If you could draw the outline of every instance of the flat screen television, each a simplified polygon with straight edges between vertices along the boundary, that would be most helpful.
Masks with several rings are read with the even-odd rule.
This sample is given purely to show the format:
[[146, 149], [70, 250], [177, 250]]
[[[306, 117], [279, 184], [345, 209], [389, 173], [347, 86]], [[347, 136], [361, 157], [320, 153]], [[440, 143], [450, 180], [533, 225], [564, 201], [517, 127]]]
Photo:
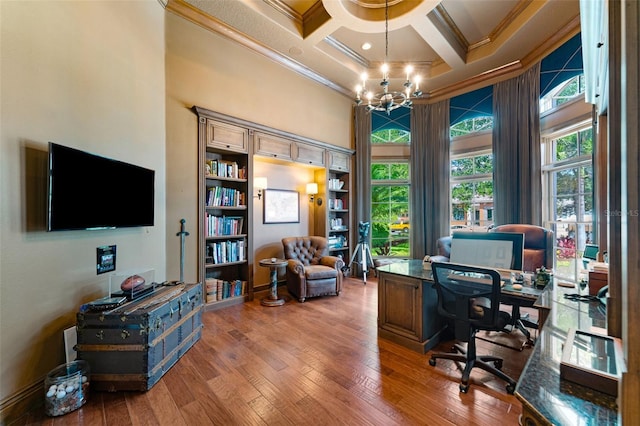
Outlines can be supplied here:
[[125, 227], [154, 226], [154, 195], [155, 171], [121, 161], [100, 156], [76, 149], [50, 142], [48, 157], [48, 192], [47, 231], [107, 229]]

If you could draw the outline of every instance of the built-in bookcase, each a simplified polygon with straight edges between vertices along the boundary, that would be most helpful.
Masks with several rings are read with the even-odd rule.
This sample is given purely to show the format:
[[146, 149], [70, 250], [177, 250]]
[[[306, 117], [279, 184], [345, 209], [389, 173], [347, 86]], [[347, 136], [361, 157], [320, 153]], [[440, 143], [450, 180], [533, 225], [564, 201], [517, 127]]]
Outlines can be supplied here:
[[199, 198], [198, 202], [199, 220], [199, 280], [203, 283], [206, 296], [205, 309], [212, 310], [253, 299], [250, 267], [252, 255], [250, 235], [250, 221], [251, 187], [250, 183], [249, 130], [224, 121], [219, 114], [197, 107], [193, 108], [198, 115], [199, 151]]

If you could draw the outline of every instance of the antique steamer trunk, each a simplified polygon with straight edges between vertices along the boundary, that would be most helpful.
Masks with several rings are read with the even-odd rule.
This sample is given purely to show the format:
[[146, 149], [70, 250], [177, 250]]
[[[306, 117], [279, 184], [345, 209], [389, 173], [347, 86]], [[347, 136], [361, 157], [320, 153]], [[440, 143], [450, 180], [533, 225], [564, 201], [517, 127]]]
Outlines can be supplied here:
[[203, 301], [201, 284], [178, 284], [180, 285], [160, 287], [147, 297], [126, 303], [112, 310], [97, 312], [89, 311], [77, 313], [77, 349], [78, 358], [88, 361], [91, 369], [91, 385], [93, 389], [109, 391], [134, 390], [144, 391], [150, 389], [178, 360], [184, 353], [200, 339], [202, 327], [202, 307]]

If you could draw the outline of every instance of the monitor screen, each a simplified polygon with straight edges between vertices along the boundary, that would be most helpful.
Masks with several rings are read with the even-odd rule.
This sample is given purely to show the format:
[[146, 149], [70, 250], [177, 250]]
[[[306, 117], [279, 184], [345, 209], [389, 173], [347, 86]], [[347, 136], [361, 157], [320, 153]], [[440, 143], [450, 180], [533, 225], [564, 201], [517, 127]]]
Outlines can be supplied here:
[[83, 151], [49, 142], [48, 207], [48, 231], [101, 229], [142, 226], [152, 226], [154, 222], [154, 185], [155, 171], [124, 162], [99, 156]]
[[455, 263], [464, 264], [490, 268], [505, 269], [521, 271], [523, 267], [524, 247], [524, 233], [500, 232], [455, 232], [452, 237], [450, 262]]

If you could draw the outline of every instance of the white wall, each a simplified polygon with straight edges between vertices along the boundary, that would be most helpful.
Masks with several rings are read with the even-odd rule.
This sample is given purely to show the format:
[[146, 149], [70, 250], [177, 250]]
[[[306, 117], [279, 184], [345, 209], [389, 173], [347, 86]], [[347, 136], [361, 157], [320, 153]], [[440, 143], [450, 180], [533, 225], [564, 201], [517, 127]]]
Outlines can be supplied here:
[[[96, 275], [96, 246], [117, 244], [117, 272], [154, 269], [157, 281], [165, 278], [165, 143], [164, 10], [156, 0], [114, 2], [0, 1], [1, 55], [0, 208], [0, 401], [37, 383], [49, 370], [64, 361], [62, 330], [75, 324], [75, 314], [82, 303], [107, 295], [108, 274]], [[155, 226], [120, 230], [44, 232], [46, 150], [48, 140], [156, 170]], [[92, 176], [88, 186], [98, 191], [100, 181], [108, 185], [108, 176]]]

